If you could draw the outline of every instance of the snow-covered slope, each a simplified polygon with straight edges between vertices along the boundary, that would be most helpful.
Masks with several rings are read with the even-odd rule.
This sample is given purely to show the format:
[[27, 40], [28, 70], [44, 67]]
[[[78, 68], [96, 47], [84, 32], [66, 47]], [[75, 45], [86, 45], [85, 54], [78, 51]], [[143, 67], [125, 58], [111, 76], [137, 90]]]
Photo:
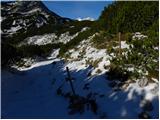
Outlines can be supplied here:
[[[82, 67], [82, 65], [73, 63], [68, 64], [63, 61], [59, 59], [54, 59], [50, 60], [34, 63], [30, 68], [22, 69], [18, 72], [9, 72], [5, 70], [2, 70], [2, 118], [137, 118], [143, 113], [144, 109], [147, 109], [146, 115], [148, 115], [152, 118], [158, 118], [158, 88], [157, 90], [158, 84], [154, 83], [150, 83], [148, 86], [143, 88], [139, 87], [137, 83], [132, 83], [124, 90], [118, 90], [112, 86], [113, 82], [106, 79], [106, 75], [104, 74], [99, 75], [95, 76], [89, 76], [88, 73], [94, 69], [90, 66], [86, 67]], [[95, 100], [97, 105], [96, 113], [92, 112], [92, 107], [87, 107], [88, 105], [84, 103], [85, 108], [79, 109], [83, 111], [75, 111], [73, 112], [71, 108], [68, 108], [71, 104], [67, 95], [72, 94], [71, 90], [70, 85], [66, 80], [67, 74], [66, 67], [69, 67], [70, 73], [72, 78], [74, 78], [73, 84], [75, 89], [76, 94], [85, 98], [91, 96], [91, 100]]]
[[71, 21], [71, 19], [65, 18], [62, 17], [51, 11], [40, 1], [14, 1], [10, 2], [2, 2], [1, 8], [1, 12], [2, 28], [3, 35], [11, 35], [21, 31], [21, 33], [27, 30], [34, 29], [36, 28], [37, 29], [43, 26], [51, 24], [53, 25], [62, 24], [66, 22]]
[[54, 33], [47, 34], [41, 35], [37, 35], [30, 37], [27, 38], [19, 44], [19, 46], [26, 45], [43, 45], [57, 43], [63, 43], [65, 44], [76, 37], [79, 33], [86, 31], [86, 30], [90, 28], [86, 27], [84, 29], [83, 27], [81, 31], [74, 34], [75, 35], [70, 35], [69, 32], [62, 33], [60, 36], [58, 36]]
[[[89, 37], [87, 40], [83, 40], [78, 46], [73, 49], [72, 49], [65, 53], [70, 56], [67, 60], [72, 62], [69, 63], [69, 65], [71, 64], [77, 64], [88, 67], [90, 65], [94, 67], [95, 68], [92, 72], [93, 76], [95, 74], [104, 73], [109, 69], [105, 69], [104, 67], [110, 65], [110, 61], [111, 57], [108, 55], [106, 50], [104, 49], [99, 50], [93, 47], [92, 46], [91, 39], [92, 41], [92, 39], [95, 35], [94, 33], [94, 35]], [[76, 67], [78, 66], [77, 65], [76, 65], [71, 69], [80, 69]]]
[[[114, 53], [110, 53], [110, 55], [106, 49], [98, 49], [93, 46], [92, 40], [98, 32], [86, 39], [83, 40], [74, 48], [65, 53], [68, 58], [57, 58], [60, 49], [54, 49], [50, 56], [46, 59], [22, 59], [27, 65], [20, 67], [14, 65], [12, 70], [2, 70], [2, 118], [158, 118], [159, 101], [158, 97], [159, 92], [159, 88], [157, 79], [152, 78], [156, 81], [149, 83], [145, 86], [140, 86], [139, 81], [128, 80], [124, 82], [118, 80], [110, 81], [107, 76], [106, 72], [108, 71], [111, 60], [115, 57]], [[73, 100], [72, 96], [72, 91], [69, 83], [67, 80], [68, 76], [67, 74], [66, 67], [68, 67], [73, 80], [73, 84], [77, 96], [78, 94], [77, 103], [70, 102]], [[126, 41], [121, 41], [121, 48], [130, 50], [129, 44], [126, 43]], [[66, 35], [62, 34], [60, 38], [64, 39]], [[119, 47], [116, 46], [112, 49], [116, 49]], [[86, 28], [81, 30], [81, 31], [86, 30]], [[48, 39], [46, 37], [46, 42]]]

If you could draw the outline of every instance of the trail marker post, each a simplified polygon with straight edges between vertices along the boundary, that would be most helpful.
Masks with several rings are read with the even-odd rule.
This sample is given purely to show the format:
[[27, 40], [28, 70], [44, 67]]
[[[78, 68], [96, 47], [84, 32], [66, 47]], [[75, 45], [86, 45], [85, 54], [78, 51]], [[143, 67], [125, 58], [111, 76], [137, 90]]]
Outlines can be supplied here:
[[121, 32], [118, 33], [119, 43], [119, 56], [121, 56]]
[[69, 80], [71, 87], [73, 95], [76, 96], [74, 88], [72, 83], [72, 79], [70, 74], [69, 69], [70, 68], [66, 67], [68, 77], [67, 80]]

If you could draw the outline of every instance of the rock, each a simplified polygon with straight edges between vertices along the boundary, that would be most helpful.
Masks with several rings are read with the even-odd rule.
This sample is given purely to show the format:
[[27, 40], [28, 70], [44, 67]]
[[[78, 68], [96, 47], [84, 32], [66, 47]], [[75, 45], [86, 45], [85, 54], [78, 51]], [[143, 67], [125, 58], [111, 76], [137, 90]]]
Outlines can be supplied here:
[[151, 118], [149, 114], [146, 112], [142, 112], [137, 116], [141, 119], [150, 119]]
[[148, 79], [145, 77], [142, 78], [138, 80], [138, 85], [141, 87], [143, 87], [147, 86], [148, 82]]
[[151, 90], [152, 94], [157, 94], [159, 91], [159, 85], [157, 83], [156, 86]]

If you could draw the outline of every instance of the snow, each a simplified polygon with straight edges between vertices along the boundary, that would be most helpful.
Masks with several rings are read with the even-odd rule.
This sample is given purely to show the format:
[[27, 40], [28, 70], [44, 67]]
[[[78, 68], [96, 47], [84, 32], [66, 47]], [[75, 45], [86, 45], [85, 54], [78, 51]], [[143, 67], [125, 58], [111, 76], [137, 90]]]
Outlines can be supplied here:
[[47, 24], [47, 22], [44, 18], [40, 17], [41, 18], [37, 18], [36, 26], [39, 28], [40, 27], [44, 25], [45, 24]]
[[16, 23], [15, 19], [12, 24], [13, 25], [17, 24]]
[[[93, 69], [92, 74], [96, 74], [97, 69], [99, 69], [103, 72], [107, 71], [104, 69], [104, 65], [108, 66], [109, 65], [110, 65], [109, 57], [110, 58], [106, 53], [106, 50], [105, 49], [99, 50], [97, 50], [97, 49], [90, 46], [84, 46], [88, 44], [83, 42], [87, 42], [87, 40], [83, 40], [85, 41], [82, 41], [80, 45], [76, 47], [79, 49], [75, 51], [74, 49], [73, 49], [69, 51], [71, 59], [71, 61], [75, 61], [72, 63], [77, 63], [82, 65], [80, 66], [87, 66], [92, 65], [85, 62], [87, 61], [91, 61], [90, 60], [94, 62], [97, 60], [99, 60], [98, 64], [97, 62], [98, 66], [95, 70], [94, 71]], [[79, 69], [77, 65], [76, 65], [72, 68]], [[88, 48], [85, 48], [86, 47]], [[84, 50], [86, 51], [83, 51]], [[100, 60], [101, 59], [103, 60]]]
[[43, 26], [44, 23], [42, 22], [40, 23], [36, 23], [37, 28], [39, 28], [39, 27]]
[[[73, 61], [75, 62], [71, 62], [65, 65], [71, 70], [75, 70], [78, 71], [84, 69], [86, 69], [87, 68], [85, 64], [84, 65], [83, 61]], [[64, 69], [65, 69], [65, 68], [64, 67]]]
[[54, 34], [56, 33], [51, 33], [53, 34], [38, 35], [32, 37], [26, 38], [21, 44], [20, 42], [20, 46], [23, 45], [27, 45], [25, 44], [30, 45], [45, 45], [51, 43], [55, 42], [53, 41], [58, 37]]
[[72, 39], [76, 37], [79, 33], [79, 32], [75, 34], [72, 36], [69, 35], [69, 32], [67, 32], [62, 34], [61, 34], [58, 40], [58, 42], [61, 42], [65, 44], [71, 40]]
[[[77, 62], [82, 64], [82, 66], [90, 66], [90, 65], [94, 67], [97, 67], [90, 73], [93, 75], [106, 73], [105, 72], [109, 70], [107, 69], [105, 69], [104, 66], [108, 66], [110, 65], [110, 61], [111, 57], [107, 54], [106, 49], [99, 49], [101, 50], [94, 48], [96, 47], [93, 47], [91, 42], [90, 41], [95, 35], [95, 34], [91, 36], [88, 39], [84, 40], [81, 42], [80, 43], [76, 48], [69, 50], [69, 52], [65, 53], [70, 55], [69, 61], [76, 62], [77, 64]], [[77, 66], [76, 69], [78, 69]]]
[[23, 14], [27, 15], [32, 14], [39, 11], [40, 13], [41, 11], [41, 9], [40, 8], [37, 8], [30, 10], [31, 11], [20, 13]]
[[1, 22], [7, 18], [5, 17], [0, 16], [0, 22]]
[[125, 42], [127, 41], [121, 41], [121, 48], [124, 49], [126, 48], [129, 49], [129, 45]]
[[[66, 118], [71, 119], [79, 118], [83, 119], [94, 118], [99, 118], [103, 116], [105, 118], [115, 119], [119, 118], [124, 119], [136, 118], [137, 120], [139, 114], [144, 111], [144, 107], [147, 101], [149, 101], [153, 107], [153, 109], [147, 113], [153, 118], [158, 118], [159, 114], [159, 86], [159, 82], [157, 79], [153, 78], [154, 83], [149, 83], [141, 87], [138, 80], [129, 82], [127, 80], [121, 87], [117, 87], [120, 81], [111, 81], [107, 79], [106, 73], [109, 69], [110, 61], [113, 57], [115, 57], [114, 53], [108, 54], [106, 49], [98, 49], [94, 47], [91, 41], [95, 34], [86, 39], [82, 40], [79, 44], [72, 49], [65, 53], [69, 55], [66, 62], [64, 58], [57, 58], [60, 49], [53, 49], [50, 55], [47, 59], [42, 59], [38, 58], [34, 59], [28, 58], [24, 58], [23, 60], [28, 67], [23, 66], [21, 67], [16, 66], [12, 66], [12, 70], [2, 69], [2, 118], [47, 118], [62, 119]], [[69, 82], [66, 81], [67, 76], [66, 67], [70, 68], [69, 69], [75, 91], [77, 95], [85, 97], [89, 95], [93, 97], [96, 102], [98, 106], [97, 114], [94, 114], [91, 110], [87, 110], [85, 105], [85, 110], [83, 114], [77, 113], [71, 116], [69, 113], [70, 109], [68, 108], [69, 104], [69, 100], [65, 97], [57, 94], [57, 89], [61, 88], [63, 94], [72, 93]], [[68, 32], [61, 34], [59, 38], [54, 33], [37, 36], [30, 37], [25, 39], [25, 43], [20, 44], [31, 44], [44, 45], [50, 43], [54, 43], [63, 42], [64, 44], [68, 42], [80, 33], [90, 28], [85, 27], [79, 32], [71, 36], [70, 36]], [[121, 41], [121, 49], [129, 49], [129, 45], [125, 41]], [[135, 68], [133, 66], [129, 66], [127, 71], [134, 71]], [[117, 84], [113, 87], [111, 87], [111, 84]], [[138, 72], [142, 73], [144, 71], [140, 70]], [[136, 33], [136, 35], [140, 35], [140, 33]], [[85, 88], [86, 85], [89, 88]]]
[[83, 18], [78, 17], [77, 19], [78, 21], [82, 21], [87, 20], [94, 21], [94, 18], [89, 17]]
[[150, 84], [146, 86], [142, 88], [143, 87], [139, 87], [138, 82], [130, 84], [126, 91], [131, 91], [129, 95], [128, 96], [128, 100], [132, 99], [133, 97], [133, 93], [134, 91], [140, 95], [144, 93], [145, 93], [144, 96], [145, 101], [146, 100], [150, 100], [151, 102], [157, 95], [158, 97], [158, 92], [155, 93], [157, 94], [153, 94], [152, 91], [156, 86], [157, 85], [159, 84], [155, 83], [148, 83]]
[[86, 27], [82, 28], [81, 32], [85, 31], [89, 29], [89, 27]]
[[[69, 32], [66, 32], [62, 34], [58, 37], [55, 33], [46, 34], [42, 35], [37, 35], [30, 37], [27, 38], [19, 44], [19, 46], [26, 45], [44, 45], [52, 43], [60, 43], [60, 42], [65, 44], [76, 37], [76, 35], [77, 37], [79, 33], [88, 30], [86, 29], [90, 29], [87, 27], [83, 27], [81, 31], [76, 33], [77, 34], [71, 35], [70, 36]], [[39, 27], [40, 27], [43, 22], [42, 23], [38, 23], [36, 24], [38, 28]]]
[[41, 12], [41, 14], [45, 16], [47, 18], [50, 16], [45, 12]]
[[60, 49], [53, 49], [49, 57], [47, 58], [49, 59], [53, 59], [57, 58], [57, 57], [59, 54]]
[[[69, 62], [65, 63], [63, 60], [57, 59], [53, 59], [51, 60], [47, 60], [35, 63], [29, 68], [19, 70], [24, 73], [22, 74], [11, 73], [6, 70], [2, 70], [2, 117], [5, 118], [58, 118], [56, 119], [63, 118], [87, 118], [98, 118], [103, 115], [107, 118], [113, 119], [120, 118], [138, 118], [138, 114], [142, 111], [143, 101], [146, 100], [152, 101], [153, 109], [149, 114], [154, 118], [158, 118], [158, 91], [154, 91], [153, 94], [153, 89], [159, 84], [155, 83], [151, 83], [143, 88], [139, 87], [137, 83], [130, 83], [126, 90], [114, 91], [113, 88], [107, 85], [113, 81], [107, 81], [105, 74], [98, 75], [92, 76], [87, 76], [88, 72], [93, 70], [92, 66], [87, 67], [82, 65], [82, 61], [73, 62]], [[89, 111], [85, 110], [83, 114], [78, 113], [73, 115], [68, 114], [69, 110], [68, 107], [69, 103], [67, 99], [62, 96], [58, 96], [56, 93], [57, 88], [62, 85], [62, 91], [65, 93], [72, 91], [69, 85], [65, 80], [66, 75], [67, 77], [66, 68], [68, 66], [72, 77], [75, 79], [73, 83], [76, 93], [81, 96], [86, 96], [90, 93], [94, 94], [96, 101], [98, 105], [98, 109], [97, 114], [93, 114], [89, 109]], [[89, 89], [84, 91], [83, 87], [87, 82], [89, 85]]]
[[149, 38], [147, 36], [140, 33], [141, 32], [138, 32], [134, 33], [134, 35], [132, 37], [133, 40], [138, 39], [139, 40], [143, 40], [145, 38]]
[[134, 67], [130, 67], [129, 66], [128, 71], [133, 72], [134, 71]]
[[159, 81], [155, 78], [151, 78], [154, 82], [159, 83]]
[[[121, 49], [126, 49], [124, 48], [129, 49], [129, 47], [130, 45], [125, 42], [127, 41], [121, 41]], [[114, 49], [118, 49], [120, 47], [118, 46], [114, 47], [112, 48]]]
[[154, 50], [158, 50], [160, 48], [158, 47], [154, 47]]
[[10, 33], [14, 34], [15, 33], [22, 28], [19, 24], [18, 26], [14, 27], [12, 27], [8, 30], [4, 30], [8, 33]]

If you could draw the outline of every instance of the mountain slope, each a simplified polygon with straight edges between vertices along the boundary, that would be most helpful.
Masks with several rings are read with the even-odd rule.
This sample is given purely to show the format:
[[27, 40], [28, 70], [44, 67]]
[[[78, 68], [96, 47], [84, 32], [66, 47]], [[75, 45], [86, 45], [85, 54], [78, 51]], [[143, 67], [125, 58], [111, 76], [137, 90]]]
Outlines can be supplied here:
[[[55, 26], [60, 25], [64, 25], [65, 22], [69, 22], [73, 20], [70, 19], [61, 17], [48, 9], [41, 1], [24, 1], [19, 2], [2, 2], [2, 8], [1, 6], [2, 16], [2, 38], [6, 36], [11, 36], [12, 40], [14, 36], [21, 36], [22, 38], [18, 37], [22, 40], [27, 37], [30, 36], [32, 36], [38, 34], [43, 34], [48, 32], [50, 33], [54, 31], [55, 31]], [[2, 42], [4, 41], [3, 39]]]
[[[158, 27], [155, 21], [147, 26], [143, 26], [147, 22], [142, 20], [148, 19], [148, 16], [142, 15], [141, 21], [137, 21], [137, 24], [142, 26], [135, 26], [134, 22], [135, 18], [131, 15], [139, 16], [139, 12], [135, 10], [131, 10], [136, 8], [131, 6], [137, 4], [139, 10], [143, 11], [145, 7], [141, 5], [147, 5], [148, 11], [152, 11], [149, 15], [154, 16], [157, 11], [157, 5], [152, 3], [150, 8], [148, 3], [131, 2], [115, 2], [104, 12], [111, 17], [109, 22], [105, 15], [97, 21], [92, 22], [90, 21], [74, 21], [63, 24], [52, 26], [48, 26], [50, 31], [46, 31], [45, 24], [38, 28], [34, 25], [35, 30], [45, 27], [44, 31], [34, 33], [30, 33], [24, 38], [19, 34], [17, 34], [17, 38], [12, 36], [8, 43], [2, 42], [2, 60], [8, 67], [3, 67], [2, 72], [2, 118], [85, 118], [123, 118], [158, 118], [159, 114], [158, 108], [159, 104], [159, 70], [158, 66], [159, 62], [159, 55], [158, 51], [159, 47], [158, 34], [159, 36]], [[68, 80], [72, 81], [76, 95], [73, 94], [70, 84]], [[112, 16], [118, 9], [121, 13], [117, 16]], [[124, 12], [120, 10], [121, 6], [126, 13], [132, 14], [126, 16]], [[116, 20], [122, 18], [126, 18], [118, 23]], [[125, 19], [129, 25], [123, 26]], [[12, 42], [12, 40], [20, 39], [21, 41]], [[157, 15], [153, 20], [158, 21]], [[109, 28], [105, 25], [111, 23]], [[66, 69], [68, 67], [70, 75], [68, 73]], [[117, 25], [120, 30], [117, 31]], [[130, 17], [134, 19], [130, 21]], [[156, 9], [152, 8], [154, 5]]]

